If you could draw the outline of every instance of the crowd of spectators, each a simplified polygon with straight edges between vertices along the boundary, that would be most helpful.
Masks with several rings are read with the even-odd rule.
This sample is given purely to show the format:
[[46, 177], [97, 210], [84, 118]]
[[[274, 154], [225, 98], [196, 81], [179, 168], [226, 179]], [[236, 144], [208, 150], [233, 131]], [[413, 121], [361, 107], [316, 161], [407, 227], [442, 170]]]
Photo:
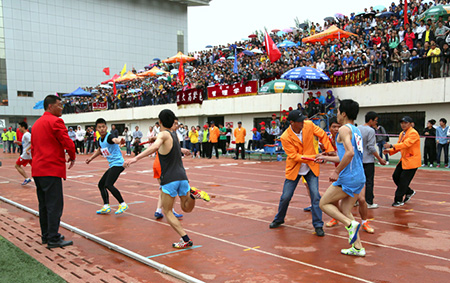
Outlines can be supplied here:
[[[189, 54], [197, 60], [185, 64], [186, 77], [183, 85], [173, 74], [158, 78], [138, 79], [121, 85], [117, 95], [113, 95], [112, 89], [99, 86], [85, 89], [94, 93], [92, 98], [70, 98], [65, 101], [66, 113], [74, 113], [92, 110], [92, 102], [108, 102], [108, 109], [113, 109], [170, 103], [176, 102], [176, 90], [191, 88], [200, 88], [205, 90], [209, 86], [220, 84], [228, 84], [281, 76], [285, 72], [296, 67], [309, 66], [331, 74], [348, 71], [363, 67], [369, 67], [370, 78], [366, 83], [380, 83], [433, 78], [449, 76], [450, 58], [449, 42], [450, 18], [441, 17], [435, 22], [431, 19], [419, 22], [419, 15], [434, 6], [447, 4], [446, 0], [424, 1], [418, 0], [408, 1], [407, 14], [408, 23], [404, 22], [404, 0], [397, 4], [393, 3], [382, 12], [371, 7], [358, 14], [353, 13], [349, 16], [339, 15], [331, 20], [331, 17], [321, 25], [313, 22], [287, 33], [274, 32], [269, 34], [277, 45], [285, 40], [293, 42], [294, 46], [287, 48], [280, 48], [282, 55], [278, 61], [271, 63], [266, 55], [261, 36], [242, 41], [219, 46]], [[329, 40], [325, 43], [307, 44], [302, 43], [302, 39], [325, 30], [333, 25], [354, 35], [347, 38]], [[147, 67], [157, 66], [168, 72], [178, 68], [178, 64], [165, 64], [158, 61]], [[234, 60], [226, 58], [237, 55], [238, 61], [238, 73], [233, 72]], [[259, 50], [253, 56], [245, 55], [242, 51]], [[321, 86], [312, 84], [312, 88]]]

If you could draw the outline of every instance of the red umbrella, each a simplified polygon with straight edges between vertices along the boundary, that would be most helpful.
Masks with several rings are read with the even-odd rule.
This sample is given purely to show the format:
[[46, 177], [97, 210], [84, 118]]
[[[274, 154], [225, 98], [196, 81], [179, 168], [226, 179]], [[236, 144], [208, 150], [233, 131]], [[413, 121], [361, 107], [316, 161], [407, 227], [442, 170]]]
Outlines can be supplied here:
[[277, 29], [274, 29], [270, 31], [274, 33], [275, 33], [281, 30]]
[[254, 34], [252, 34], [247, 37], [251, 38], [255, 38], [258, 36]]

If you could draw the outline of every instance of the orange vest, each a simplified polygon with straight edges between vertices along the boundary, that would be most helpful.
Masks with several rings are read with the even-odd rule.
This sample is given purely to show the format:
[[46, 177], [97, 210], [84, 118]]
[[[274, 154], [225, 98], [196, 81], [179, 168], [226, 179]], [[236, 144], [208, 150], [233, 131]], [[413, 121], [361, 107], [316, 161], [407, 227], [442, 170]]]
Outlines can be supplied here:
[[218, 141], [219, 135], [220, 137], [220, 132], [218, 128], [219, 127], [214, 126], [213, 128], [210, 128], [210, 142], [213, 143], [217, 143]]
[[245, 143], [245, 140], [246, 132], [245, 128], [241, 127], [240, 129], [238, 128], [237, 127], [234, 131], [234, 135], [236, 139], [235, 142], [238, 143]]
[[409, 169], [415, 169], [421, 166], [421, 158], [420, 141], [420, 137], [418, 133], [415, 129], [411, 127], [407, 130], [404, 135], [404, 131], [400, 132], [398, 143], [394, 145], [394, 149], [390, 149], [389, 154], [392, 155], [400, 151], [401, 153], [401, 157], [400, 162], [402, 162], [402, 169], [408, 170]]
[[326, 152], [330, 152], [334, 151], [331, 143], [326, 133], [321, 128], [317, 126], [311, 121], [307, 120], [304, 124], [302, 131], [303, 142], [302, 143], [290, 126], [282, 135], [281, 140], [284, 150], [287, 155], [286, 164], [286, 179], [295, 180], [297, 177], [302, 163], [307, 163], [309, 167], [313, 172], [315, 176], [319, 176], [320, 170], [320, 165], [312, 161], [303, 160], [302, 157], [314, 158], [316, 156], [316, 152], [314, 144], [314, 137], [317, 137], [324, 147]]

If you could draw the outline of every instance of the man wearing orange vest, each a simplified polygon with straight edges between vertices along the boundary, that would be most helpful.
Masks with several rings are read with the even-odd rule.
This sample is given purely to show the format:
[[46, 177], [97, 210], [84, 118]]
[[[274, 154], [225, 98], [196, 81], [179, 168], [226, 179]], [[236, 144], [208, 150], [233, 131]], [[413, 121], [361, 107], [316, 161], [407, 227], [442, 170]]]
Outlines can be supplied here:
[[420, 137], [417, 131], [412, 126], [413, 121], [411, 117], [405, 115], [401, 120], [401, 127], [403, 131], [400, 133], [398, 143], [393, 145], [388, 143], [384, 145], [385, 149], [383, 153], [392, 155], [398, 152], [401, 152], [401, 158], [392, 176], [394, 182], [397, 186], [394, 202], [392, 206], [396, 207], [401, 206], [410, 201], [410, 199], [417, 193], [409, 187], [409, 186], [417, 170], [421, 165]]
[[[289, 203], [300, 179], [303, 176], [307, 183], [310, 190], [312, 221], [317, 236], [324, 236], [322, 216], [322, 212], [319, 207], [320, 197], [319, 191], [318, 178], [320, 171], [320, 165], [314, 162], [316, 155], [316, 151], [314, 147], [314, 137], [317, 137], [324, 147], [326, 152], [330, 152], [334, 151], [333, 147], [326, 133], [319, 127], [314, 125], [312, 121], [303, 121], [307, 118], [298, 110], [294, 110], [289, 112], [288, 119], [290, 126], [281, 136], [281, 141], [284, 149], [287, 154], [285, 180], [282, 193], [279, 204], [278, 212], [269, 228], [276, 228], [283, 224]], [[309, 161], [303, 158], [309, 158]]]
[[214, 148], [216, 153], [216, 157], [217, 159], [219, 158], [218, 145], [218, 141], [220, 134], [218, 127], [216, 127], [214, 121], [211, 121], [210, 124], [210, 141], [211, 145], [210, 149], [209, 160], [212, 156], [212, 149]]
[[241, 156], [244, 161], [245, 159], [245, 143], [246, 129], [242, 127], [242, 122], [239, 121], [238, 124], [238, 129], [237, 127], [234, 131], [234, 135], [236, 144], [236, 154], [234, 158], [235, 159], [237, 160], [239, 155], [239, 148], [241, 151]]

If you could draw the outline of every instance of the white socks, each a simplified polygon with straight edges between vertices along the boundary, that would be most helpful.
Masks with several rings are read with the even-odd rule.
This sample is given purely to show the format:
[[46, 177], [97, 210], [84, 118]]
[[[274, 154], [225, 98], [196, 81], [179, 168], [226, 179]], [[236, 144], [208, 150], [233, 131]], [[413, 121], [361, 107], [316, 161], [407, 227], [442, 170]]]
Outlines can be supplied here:
[[158, 213], [162, 213], [162, 209], [161, 208], [157, 208], [156, 212]]

